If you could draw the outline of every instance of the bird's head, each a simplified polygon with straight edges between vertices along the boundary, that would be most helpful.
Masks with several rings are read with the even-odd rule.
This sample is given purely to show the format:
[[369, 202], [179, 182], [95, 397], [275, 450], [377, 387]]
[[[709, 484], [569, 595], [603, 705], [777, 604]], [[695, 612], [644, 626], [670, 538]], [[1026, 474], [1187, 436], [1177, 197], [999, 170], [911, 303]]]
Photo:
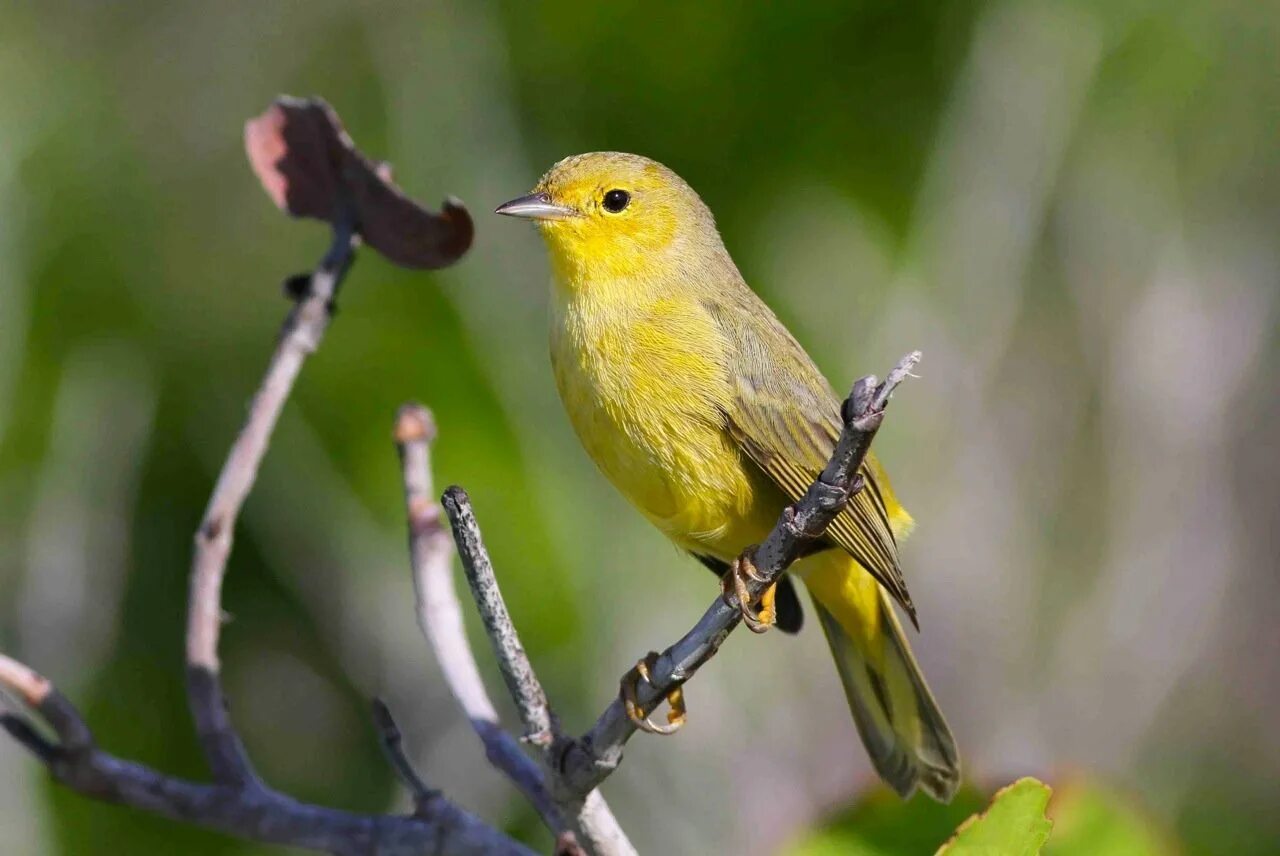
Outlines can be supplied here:
[[597, 152], [569, 157], [555, 164], [539, 181], [531, 193], [497, 207], [496, 213], [533, 219], [546, 241], [560, 278], [573, 286], [602, 278], [644, 278], [652, 271], [670, 270], [673, 263], [686, 266], [707, 253], [724, 253], [712, 215], [700, 198], [681, 178], [660, 163], [637, 155], [609, 152]]

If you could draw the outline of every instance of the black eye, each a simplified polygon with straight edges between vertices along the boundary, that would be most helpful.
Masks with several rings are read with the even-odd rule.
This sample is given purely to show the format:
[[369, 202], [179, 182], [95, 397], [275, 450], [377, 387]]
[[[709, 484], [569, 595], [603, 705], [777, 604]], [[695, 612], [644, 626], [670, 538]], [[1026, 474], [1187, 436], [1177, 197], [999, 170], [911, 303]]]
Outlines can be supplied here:
[[625, 209], [629, 203], [630, 199], [630, 194], [624, 190], [618, 189], [614, 189], [607, 192], [604, 196], [603, 205], [606, 210], [612, 213], [618, 213]]

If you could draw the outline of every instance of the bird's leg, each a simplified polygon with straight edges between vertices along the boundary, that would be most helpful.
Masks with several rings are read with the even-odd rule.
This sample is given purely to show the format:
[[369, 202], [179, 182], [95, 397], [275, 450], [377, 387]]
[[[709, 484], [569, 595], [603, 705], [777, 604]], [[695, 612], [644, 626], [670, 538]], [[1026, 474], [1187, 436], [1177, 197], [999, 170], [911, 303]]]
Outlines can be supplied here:
[[650, 683], [650, 672], [654, 668], [659, 655], [652, 651], [621, 679], [620, 691], [628, 718], [639, 730], [658, 735], [672, 735], [686, 722], [687, 709], [685, 705], [682, 688], [678, 687], [666, 695], [666, 699], [670, 706], [667, 716], [668, 724], [664, 726], [653, 723], [648, 717], [652, 711], [644, 709], [638, 698], [638, 685], [640, 681]]
[[753, 633], [764, 633], [774, 626], [777, 616], [775, 608], [777, 584], [771, 585], [762, 592], [757, 602], [750, 595], [747, 585], [748, 580], [758, 581], [761, 579], [750, 557], [748, 550], [735, 559], [722, 581], [725, 598], [729, 600], [730, 593], [734, 596], [744, 623]]

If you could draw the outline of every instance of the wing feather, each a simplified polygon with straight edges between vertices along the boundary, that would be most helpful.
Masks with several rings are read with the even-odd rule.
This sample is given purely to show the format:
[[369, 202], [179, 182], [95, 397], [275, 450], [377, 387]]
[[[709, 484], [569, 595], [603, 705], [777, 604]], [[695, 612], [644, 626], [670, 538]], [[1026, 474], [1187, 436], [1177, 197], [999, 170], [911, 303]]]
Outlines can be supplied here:
[[[735, 395], [732, 405], [724, 414], [729, 430], [743, 450], [793, 501], [800, 499], [827, 463], [841, 430], [839, 399], [802, 348], [765, 305], [744, 287], [752, 306], [721, 302], [708, 303], [708, 309], [730, 342], [733, 355]], [[866, 483], [827, 530], [828, 538], [858, 561], [905, 609], [915, 624], [915, 612], [898, 560], [894, 526], [903, 527], [910, 519], [891, 498], [886, 477], [870, 454], [860, 471]]]

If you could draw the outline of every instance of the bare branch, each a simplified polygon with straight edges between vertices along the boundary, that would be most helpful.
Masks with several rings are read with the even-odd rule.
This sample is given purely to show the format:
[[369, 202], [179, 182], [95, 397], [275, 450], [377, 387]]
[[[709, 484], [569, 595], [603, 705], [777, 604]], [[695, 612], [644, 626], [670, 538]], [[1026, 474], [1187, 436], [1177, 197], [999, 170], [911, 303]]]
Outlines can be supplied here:
[[497, 658], [500, 670], [509, 693], [515, 702], [525, 730], [524, 741], [541, 748], [551, 745], [558, 733], [559, 726], [516, 631], [496, 581], [492, 563], [485, 547], [468, 497], [462, 488], [453, 485], [445, 491], [442, 501], [451, 524], [469, 586]]
[[435, 654], [447, 684], [484, 745], [489, 761], [519, 788], [554, 834], [566, 828], [564, 816], [551, 798], [538, 765], [525, 754], [518, 741], [500, 726], [497, 712], [487, 692], [465, 632], [460, 604], [453, 584], [451, 539], [443, 527], [439, 507], [434, 500], [430, 462], [430, 444], [437, 432], [429, 410], [419, 405], [403, 405], [396, 422], [395, 436], [401, 459], [409, 533], [410, 552], [419, 625]]
[[530, 856], [533, 852], [442, 798], [429, 801], [426, 812], [412, 817], [357, 814], [299, 802], [264, 786], [208, 785], [168, 776], [146, 766], [121, 759], [99, 749], [79, 712], [43, 678], [0, 654], [0, 683], [24, 696], [32, 680], [23, 677], [23, 671], [46, 689], [33, 708], [59, 738], [56, 744], [43, 739], [26, 720], [13, 713], [0, 714], [0, 724], [44, 762], [57, 782], [94, 799], [131, 806], [157, 815], [257, 841], [282, 844], [345, 856], [419, 856], [433, 853]]
[[[484, 745], [490, 762], [506, 774], [537, 810], [558, 841], [558, 850], [567, 853], [581, 852], [580, 839], [598, 856], [624, 856], [635, 852], [600, 794], [592, 792], [585, 800], [562, 789], [551, 767], [530, 760], [517, 740], [500, 726], [496, 711], [486, 691], [465, 632], [460, 605], [453, 582], [450, 541], [443, 528], [438, 505], [433, 500], [429, 447], [436, 433], [429, 411], [418, 405], [406, 405], [400, 409], [395, 435], [401, 458], [410, 536], [410, 550], [420, 626], [436, 655], [449, 686]], [[452, 487], [443, 499], [459, 543], [464, 545], [463, 564], [510, 690], [521, 694], [517, 701], [527, 733], [540, 728], [544, 738], [528, 741], [542, 752], [545, 761], [552, 761], [552, 746], [557, 724], [508, 615], [466, 494]]]
[[[758, 576], [748, 582], [748, 592], [754, 599], [780, 578], [781, 574], [804, 554], [805, 548], [822, 537], [829, 525], [863, 484], [857, 473], [881, 424], [891, 393], [909, 374], [922, 355], [916, 350], [901, 360], [879, 386], [872, 375], [856, 381], [842, 409], [844, 428], [826, 467], [801, 500], [786, 507], [766, 540], [742, 553], [752, 561]], [[709, 607], [694, 628], [660, 654], [649, 670], [649, 680], [637, 686], [638, 703], [647, 711], [690, 679], [716, 652], [742, 619], [738, 604], [729, 597], [720, 597]], [[625, 744], [636, 730], [620, 697], [612, 702], [588, 733], [576, 741], [566, 741], [559, 765], [565, 784], [579, 794], [592, 792], [620, 764]]]
[[[557, 771], [555, 781], [555, 791], [563, 804], [574, 806], [575, 820], [578, 840], [585, 842], [596, 856], [636, 856], [637, 852], [609, 807], [600, 791], [594, 789], [578, 801]], [[579, 841], [567, 839], [563, 834], [558, 840], [558, 852], [573, 856], [583, 851], [573, 849]], [[548, 761], [555, 760], [549, 756]]]
[[199, 738], [216, 782], [250, 784], [258, 779], [229, 720], [225, 698], [220, 684], [217, 650], [222, 620], [221, 591], [237, 516], [253, 484], [276, 423], [305, 360], [318, 347], [327, 328], [340, 283], [352, 263], [357, 237], [350, 215], [336, 223], [330, 249], [309, 280], [309, 287], [288, 315], [262, 383], [250, 407], [248, 417], [222, 468], [197, 534], [191, 574], [187, 640], [187, 676], [189, 703]]
[[0, 655], [0, 684], [17, 693], [24, 703], [31, 707], [38, 707], [52, 690], [50, 682], [23, 664], [4, 655]]
[[412, 792], [417, 816], [427, 816], [434, 801], [441, 797], [441, 793], [429, 787], [417, 772], [404, 750], [402, 733], [389, 708], [383, 700], [375, 699], [372, 706], [375, 725], [379, 731], [384, 750], [391, 765], [401, 780]]
[[[378, 221], [385, 253], [390, 245], [420, 266], [442, 266], [456, 260], [470, 243], [470, 221], [458, 202], [439, 217], [409, 202], [388, 182], [386, 169], [374, 170], [341, 133], [336, 116], [324, 105], [329, 132], [289, 134], [289, 111], [282, 106], [272, 122], [247, 131], [249, 154], [267, 189], [287, 202], [300, 179], [326, 189], [330, 209], [324, 217], [333, 225], [333, 241], [323, 261], [311, 275], [290, 278], [286, 291], [295, 300], [247, 419], [221, 471], [196, 537], [191, 573], [186, 648], [189, 704], [215, 782], [211, 786], [177, 778], [100, 751], [80, 714], [45, 679], [23, 665], [0, 654], [0, 687], [16, 695], [51, 727], [58, 741], [50, 741], [22, 712], [5, 710], [0, 716], [2, 728], [46, 765], [56, 780], [83, 794], [262, 842], [280, 843], [338, 854], [393, 856], [428, 853], [527, 854], [531, 851], [428, 789], [403, 755], [399, 731], [384, 705], [374, 713], [392, 765], [414, 792], [417, 810], [412, 817], [358, 814], [301, 803], [268, 787], [257, 777], [229, 717], [219, 675], [218, 645], [222, 620], [221, 591], [237, 516], [253, 485], [271, 435], [306, 357], [319, 346], [330, 320], [339, 287], [368, 224]], [[432, 221], [398, 232], [387, 225], [406, 204], [414, 205], [415, 215]], [[291, 104], [303, 115], [315, 116], [314, 104]], [[334, 138], [343, 146], [336, 160], [327, 146]], [[415, 239], [431, 243], [414, 249]]]

